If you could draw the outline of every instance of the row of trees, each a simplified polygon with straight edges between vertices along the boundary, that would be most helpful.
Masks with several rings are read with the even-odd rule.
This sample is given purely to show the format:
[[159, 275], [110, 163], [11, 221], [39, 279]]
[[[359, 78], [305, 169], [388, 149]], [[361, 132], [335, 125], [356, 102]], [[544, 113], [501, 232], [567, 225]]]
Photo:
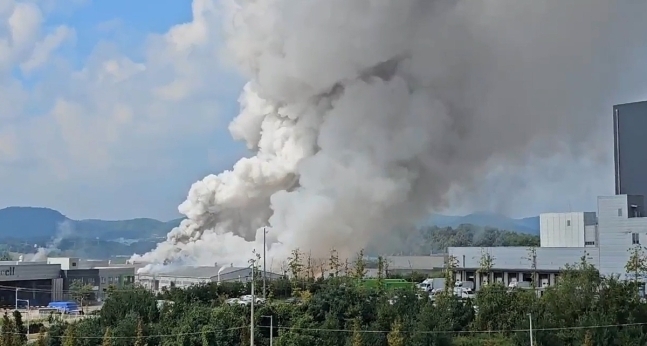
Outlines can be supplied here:
[[367, 249], [367, 253], [399, 253], [409, 255], [427, 255], [431, 253], [441, 253], [446, 252], [447, 247], [453, 247], [474, 246], [478, 247], [501, 246], [522, 246], [526, 247], [539, 246], [539, 236], [467, 224], [463, 224], [454, 228], [448, 227], [427, 226], [415, 229], [405, 229], [393, 232], [389, 237], [376, 239]]
[[[141, 287], [112, 291], [98, 315], [75, 323], [53, 322], [38, 341], [38, 345], [59, 346], [111, 345], [116, 346], [175, 346], [250, 345], [250, 325], [254, 325], [254, 346], [268, 346], [271, 338], [276, 346], [347, 346], [512, 345], [529, 345], [531, 318], [533, 325], [533, 338], [536, 346], [585, 345], [647, 345], [647, 305], [637, 292], [638, 280], [625, 281], [617, 277], [601, 277], [584, 255], [581, 261], [565, 268], [557, 285], [544, 290], [542, 295], [531, 289], [508, 289], [495, 283], [484, 286], [474, 300], [456, 298], [449, 289], [433, 300], [413, 289], [389, 291], [383, 283], [372, 289], [360, 284], [366, 268], [362, 253], [344, 270], [346, 263], [333, 251], [323, 273], [313, 276], [313, 269], [300, 251], [295, 251], [290, 261], [290, 277], [270, 282], [267, 303], [255, 307], [253, 322], [249, 305], [228, 305], [225, 299], [250, 293], [249, 284], [239, 283], [206, 284], [183, 289], [173, 288], [156, 295]], [[25, 340], [14, 336], [25, 333], [13, 331], [18, 322], [7, 317], [3, 323], [2, 346], [19, 346]], [[626, 272], [633, 274], [647, 270], [647, 259], [642, 248], [634, 248]], [[480, 273], [488, 273], [496, 260], [484, 251]], [[455, 259], [450, 258], [444, 273], [451, 282], [456, 271]], [[379, 259], [379, 282], [387, 277], [384, 261]], [[174, 302], [170, 304], [157, 305], [159, 299]]]

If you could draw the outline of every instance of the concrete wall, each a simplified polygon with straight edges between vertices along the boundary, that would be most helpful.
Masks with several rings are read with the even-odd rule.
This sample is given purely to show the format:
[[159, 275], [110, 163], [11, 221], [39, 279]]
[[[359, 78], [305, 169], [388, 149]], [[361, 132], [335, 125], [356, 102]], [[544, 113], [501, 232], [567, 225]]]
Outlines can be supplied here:
[[43, 262], [26, 262], [4, 261], [0, 261], [0, 282], [15, 281], [33, 280], [54, 279], [60, 277], [60, 265], [47, 264]]
[[568, 213], [545, 213], [540, 215], [540, 239], [541, 247], [584, 247], [587, 245], [595, 245], [590, 243], [596, 240], [585, 239], [585, 230], [586, 226], [595, 226], [596, 222], [596, 216], [595, 212], [572, 212]]

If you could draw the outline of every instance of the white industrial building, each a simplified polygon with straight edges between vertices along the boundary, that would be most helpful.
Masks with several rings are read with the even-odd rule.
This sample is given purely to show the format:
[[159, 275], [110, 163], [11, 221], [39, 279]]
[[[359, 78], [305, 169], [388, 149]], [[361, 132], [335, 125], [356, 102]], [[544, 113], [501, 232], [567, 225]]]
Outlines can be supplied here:
[[596, 230], [597, 222], [597, 217], [595, 212], [571, 212], [567, 213], [546, 213], [540, 215], [540, 247], [580, 247], [595, 246], [597, 242], [597, 234]]
[[[455, 259], [458, 265], [457, 280], [473, 281], [477, 290], [484, 282], [500, 282], [509, 286], [512, 282], [534, 281], [537, 287], [546, 287], [554, 284], [558, 278], [560, 270], [567, 265], [581, 262], [582, 255], [604, 275], [618, 274], [625, 275], [625, 265], [629, 260], [631, 247], [647, 243], [647, 217], [642, 217], [645, 213], [644, 200], [643, 196], [624, 195], [598, 197], [598, 212], [550, 213], [540, 215], [540, 247], [535, 248], [517, 247], [449, 247], [448, 252], [449, 256]], [[477, 273], [481, 265], [481, 261], [487, 254], [492, 260], [489, 278]], [[531, 277], [533, 272], [537, 274], [536, 278]]]
[[[230, 266], [226, 267], [210, 266], [198, 266], [194, 267], [186, 266], [180, 267], [170, 267], [156, 273], [137, 274], [135, 279], [136, 283], [153, 291], [158, 292], [165, 288], [177, 287], [178, 288], [186, 288], [195, 285], [213, 282], [247, 282], [251, 280], [252, 276], [252, 269], [249, 267], [238, 267]], [[266, 278], [270, 280], [282, 277], [282, 275], [274, 273], [268, 272]], [[262, 276], [263, 272], [261, 271], [256, 274]]]
[[100, 260], [82, 259], [74, 257], [47, 257], [47, 263], [51, 265], [60, 265], [61, 276], [64, 280], [64, 290], [68, 292], [73, 282], [78, 281], [84, 284], [92, 286], [93, 295], [92, 300], [102, 301], [107, 295], [108, 287], [121, 288], [134, 284], [135, 272], [135, 266], [126, 264], [114, 264], [109, 260]]

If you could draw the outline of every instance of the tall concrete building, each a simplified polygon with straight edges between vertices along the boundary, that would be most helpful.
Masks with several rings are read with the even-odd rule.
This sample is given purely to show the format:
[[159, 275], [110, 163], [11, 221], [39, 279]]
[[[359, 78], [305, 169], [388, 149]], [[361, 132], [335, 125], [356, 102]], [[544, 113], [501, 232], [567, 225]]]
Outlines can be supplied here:
[[638, 102], [616, 105], [613, 108], [614, 142], [615, 174], [615, 191], [616, 195], [624, 194], [629, 195], [638, 195], [647, 196], [647, 101]]

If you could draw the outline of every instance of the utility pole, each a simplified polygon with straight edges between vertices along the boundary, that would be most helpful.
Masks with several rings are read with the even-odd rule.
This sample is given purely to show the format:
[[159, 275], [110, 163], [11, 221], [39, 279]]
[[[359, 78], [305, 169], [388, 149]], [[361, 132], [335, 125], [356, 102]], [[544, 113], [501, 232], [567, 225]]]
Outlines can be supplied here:
[[254, 316], [255, 294], [255, 262], [254, 262], [251, 267], [252, 267], [252, 273], [251, 294], [252, 299], [251, 303], [250, 332], [250, 346], [254, 346]]
[[263, 298], [265, 301], [266, 297], [266, 275], [267, 271], [266, 266], [266, 233], [267, 235], [266, 227], [263, 227]]
[[532, 321], [532, 317], [531, 313], [528, 314], [529, 320], [529, 322], [530, 346], [534, 346], [533, 339], [533, 330]]

